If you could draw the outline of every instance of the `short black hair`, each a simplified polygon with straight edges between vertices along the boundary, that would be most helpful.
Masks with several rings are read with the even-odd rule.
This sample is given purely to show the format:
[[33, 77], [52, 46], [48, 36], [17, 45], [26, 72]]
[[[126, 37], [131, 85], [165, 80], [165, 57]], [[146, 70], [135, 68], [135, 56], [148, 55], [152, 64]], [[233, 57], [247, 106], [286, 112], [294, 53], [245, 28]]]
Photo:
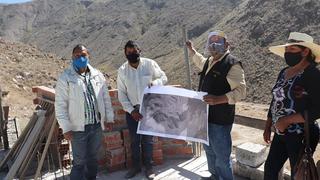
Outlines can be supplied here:
[[78, 50], [82, 50], [86, 49], [87, 50], [86, 46], [82, 44], [77, 44], [73, 49], [72, 53], [73, 53]]
[[124, 50], [126, 50], [128, 48], [135, 48], [140, 49], [140, 48], [137, 42], [132, 40], [129, 40], [125, 45]]

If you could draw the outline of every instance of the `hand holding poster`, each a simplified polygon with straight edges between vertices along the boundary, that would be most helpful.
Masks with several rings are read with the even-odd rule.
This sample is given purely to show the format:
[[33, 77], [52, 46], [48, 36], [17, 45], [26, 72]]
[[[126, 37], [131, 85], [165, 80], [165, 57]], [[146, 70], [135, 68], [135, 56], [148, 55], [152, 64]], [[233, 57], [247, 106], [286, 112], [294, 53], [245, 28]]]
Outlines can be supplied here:
[[181, 88], [177, 88], [169, 86], [153, 86], [153, 87], [145, 89], [142, 104], [141, 102], [140, 111], [144, 118], [139, 123], [137, 133], [141, 134], [157, 136], [199, 142], [208, 144], [208, 108], [207, 104], [203, 102], [202, 98], [207, 93], [193, 91]]

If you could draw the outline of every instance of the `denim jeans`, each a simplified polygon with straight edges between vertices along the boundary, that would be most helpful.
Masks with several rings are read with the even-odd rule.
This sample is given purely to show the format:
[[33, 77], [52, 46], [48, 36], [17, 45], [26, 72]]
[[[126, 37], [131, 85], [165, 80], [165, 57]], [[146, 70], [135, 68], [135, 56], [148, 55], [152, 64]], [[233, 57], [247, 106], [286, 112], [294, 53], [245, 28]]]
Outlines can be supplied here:
[[[288, 158], [289, 158], [291, 169], [291, 179], [293, 180], [294, 174], [293, 170], [296, 164], [297, 163], [304, 147], [303, 142], [302, 144], [304, 135], [295, 133], [286, 133], [285, 135], [281, 135], [275, 134], [272, 141], [270, 149], [269, 154], [265, 163], [264, 170], [264, 180], [270, 180], [277, 179], [279, 172]], [[313, 152], [314, 152], [318, 143], [319, 139], [319, 130], [318, 126], [312, 125], [310, 127], [310, 146]]]
[[208, 166], [208, 169], [212, 176], [217, 180], [233, 180], [232, 163], [230, 156], [231, 154], [232, 146], [231, 133], [232, 125], [219, 125], [211, 123], [209, 123], [208, 126], [209, 142], [209, 146], [208, 146], [204, 144], [204, 149], [206, 153]]
[[71, 140], [73, 160], [73, 165], [70, 176], [70, 180], [92, 180], [96, 179], [97, 171], [98, 170], [97, 155], [99, 149], [101, 145], [102, 135], [102, 131], [100, 123], [96, 124], [88, 125], [85, 126], [85, 131], [81, 132], [77, 131], [72, 132], [72, 140]]
[[[129, 113], [126, 113], [126, 119], [128, 127], [130, 133], [131, 143], [131, 147], [132, 157], [133, 167], [137, 168], [141, 168], [141, 158], [140, 153], [141, 155], [141, 149], [142, 149], [143, 155], [144, 164], [147, 170], [148, 169], [152, 168], [152, 162], [153, 142], [153, 136], [142, 135], [138, 134], [137, 133], [138, 122], [133, 119]], [[142, 144], [142, 148], [141, 147]]]

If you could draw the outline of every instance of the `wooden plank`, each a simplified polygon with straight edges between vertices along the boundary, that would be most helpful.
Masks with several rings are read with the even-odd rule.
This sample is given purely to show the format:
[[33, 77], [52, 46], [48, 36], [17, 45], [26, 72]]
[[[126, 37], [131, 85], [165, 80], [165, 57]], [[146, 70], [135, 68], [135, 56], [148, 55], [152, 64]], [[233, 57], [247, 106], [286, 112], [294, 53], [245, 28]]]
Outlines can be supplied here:
[[40, 133], [42, 129], [45, 122], [45, 111], [40, 111], [38, 112], [39, 118], [36, 123], [30, 134], [29, 138], [26, 141], [17, 157], [9, 171], [5, 179], [6, 179], [10, 180], [14, 178], [21, 164], [25, 159], [24, 159], [28, 151], [31, 147], [31, 146], [34, 142], [34, 140]]
[[26, 127], [23, 130], [20, 136], [14, 144], [13, 146], [2, 161], [1, 161], [0, 165], [0, 169], [3, 169], [6, 164], [7, 164], [8, 160], [15, 156], [15, 154], [18, 150], [19, 148], [23, 143], [23, 142], [29, 131], [29, 130], [33, 128], [36, 122], [38, 117], [36, 113], [34, 113]]
[[56, 118], [54, 118], [54, 120], [53, 125], [52, 125], [48, 136], [47, 141], [45, 145], [45, 147], [42, 154], [40, 161], [38, 165], [36, 173], [34, 177], [35, 180], [37, 180], [40, 174], [41, 168], [42, 170], [43, 163], [45, 159], [45, 157], [47, 153], [47, 151], [51, 142], [51, 140], [53, 136], [55, 128], [57, 123]]
[[50, 114], [52, 115], [48, 117], [48, 120], [46, 120], [45, 126], [35, 147], [36, 148], [30, 149], [32, 150], [30, 155], [25, 158], [26, 159], [21, 166], [17, 174], [19, 177], [20, 175], [19, 179], [24, 179], [24, 177], [25, 173], [29, 166], [31, 162], [32, 158], [34, 158], [35, 154], [39, 151], [39, 148], [43, 145], [42, 143], [45, 137], [47, 137], [48, 134], [50, 129], [53, 124], [54, 116], [54, 114]]

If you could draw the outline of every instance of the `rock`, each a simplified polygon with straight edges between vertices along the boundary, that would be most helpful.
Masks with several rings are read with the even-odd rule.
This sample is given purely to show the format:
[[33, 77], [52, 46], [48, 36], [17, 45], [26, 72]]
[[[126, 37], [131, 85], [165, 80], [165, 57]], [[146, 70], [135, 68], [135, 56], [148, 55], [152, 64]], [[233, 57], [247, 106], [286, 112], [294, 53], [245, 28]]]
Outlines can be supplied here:
[[18, 84], [18, 81], [14, 78], [12, 78], [13, 82], [16, 84]]
[[253, 167], [257, 167], [264, 163], [267, 157], [267, 152], [268, 154], [267, 148], [266, 146], [258, 144], [250, 143], [252, 142], [246, 142], [248, 143], [244, 143], [236, 147], [235, 151], [236, 153], [236, 160], [245, 165], [247, 165]]

